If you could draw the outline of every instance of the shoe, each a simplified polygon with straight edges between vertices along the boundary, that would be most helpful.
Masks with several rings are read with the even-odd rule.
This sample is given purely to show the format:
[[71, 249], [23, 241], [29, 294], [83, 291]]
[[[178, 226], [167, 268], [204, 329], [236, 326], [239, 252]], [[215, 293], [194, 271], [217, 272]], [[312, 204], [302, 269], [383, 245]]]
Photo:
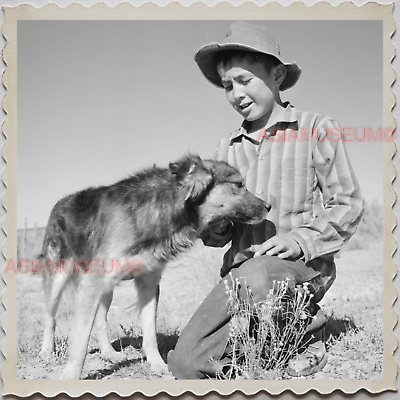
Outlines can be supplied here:
[[303, 351], [297, 354], [293, 359], [289, 360], [286, 372], [293, 377], [299, 377], [308, 376], [320, 371], [323, 369], [327, 362], [327, 356], [324, 338], [324, 328], [322, 328], [306, 335], [304, 342], [307, 343]]

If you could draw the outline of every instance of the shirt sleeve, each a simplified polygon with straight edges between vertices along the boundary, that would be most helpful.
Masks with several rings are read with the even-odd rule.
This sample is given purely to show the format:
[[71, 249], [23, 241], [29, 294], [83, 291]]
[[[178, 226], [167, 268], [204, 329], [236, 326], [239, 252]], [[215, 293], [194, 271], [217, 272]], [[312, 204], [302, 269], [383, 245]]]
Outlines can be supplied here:
[[313, 144], [312, 154], [316, 177], [316, 192], [322, 196], [322, 209], [318, 211], [314, 205], [313, 217], [298, 228], [291, 231], [290, 235], [300, 244], [306, 262], [320, 256], [338, 251], [354, 234], [363, 214], [364, 203], [359, 185], [353, 170], [345, 148], [345, 142], [338, 122], [325, 118], [313, 128], [316, 139]]

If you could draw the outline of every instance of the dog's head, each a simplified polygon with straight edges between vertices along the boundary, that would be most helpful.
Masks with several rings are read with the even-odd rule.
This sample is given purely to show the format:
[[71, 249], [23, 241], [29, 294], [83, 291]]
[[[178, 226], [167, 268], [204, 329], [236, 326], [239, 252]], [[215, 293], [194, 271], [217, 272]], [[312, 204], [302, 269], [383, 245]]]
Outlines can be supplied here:
[[180, 189], [184, 192], [185, 200], [191, 203], [198, 211], [201, 221], [201, 226], [203, 230], [211, 223], [224, 219], [249, 223], [257, 223], [263, 220], [271, 207], [248, 191], [244, 184], [243, 178], [237, 170], [225, 162], [213, 160], [202, 160], [197, 156], [189, 156], [169, 165], [170, 170], [179, 184]]
[[179, 184], [181, 189], [185, 194], [185, 201], [198, 202], [205, 198], [214, 182], [214, 180], [211, 170], [205, 167], [199, 156], [188, 156], [174, 163], [169, 163], [169, 169]]
[[203, 160], [204, 167], [210, 170], [213, 176], [214, 180], [213, 186], [201, 208], [203, 221], [206, 226], [212, 223], [223, 219], [248, 223], [257, 223], [262, 221], [266, 216], [271, 207], [262, 200], [258, 198], [247, 190], [244, 183], [244, 179], [237, 170], [228, 164], [222, 161], [208, 160]]

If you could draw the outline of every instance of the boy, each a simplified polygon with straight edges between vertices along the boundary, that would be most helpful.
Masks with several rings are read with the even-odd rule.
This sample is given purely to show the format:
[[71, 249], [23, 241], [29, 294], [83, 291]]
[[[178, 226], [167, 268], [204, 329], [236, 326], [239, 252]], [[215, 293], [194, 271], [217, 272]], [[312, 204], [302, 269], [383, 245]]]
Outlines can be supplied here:
[[[265, 299], [274, 281], [288, 280], [294, 285], [308, 282], [313, 296], [309, 311], [312, 316], [305, 338], [305, 350], [287, 363], [287, 373], [293, 376], [305, 376], [313, 374], [323, 368], [327, 361], [323, 332], [326, 319], [317, 304], [335, 280], [334, 253], [340, 250], [353, 234], [362, 216], [363, 202], [358, 184], [341, 139], [337, 141], [340, 128], [336, 122], [323, 115], [298, 111], [288, 103], [281, 102], [280, 92], [295, 85], [301, 74], [300, 68], [295, 64], [284, 64], [281, 60], [278, 46], [271, 34], [265, 27], [235, 21], [223, 42], [204, 46], [195, 54], [195, 59], [206, 78], [215, 85], [225, 90], [228, 101], [244, 119], [242, 127], [220, 142], [215, 158], [229, 163], [241, 173], [249, 190], [271, 206], [267, 221], [256, 225], [218, 223], [203, 234], [204, 244], [211, 246], [223, 246], [231, 241], [231, 247], [225, 255], [221, 272], [222, 277], [230, 272], [251, 290], [256, 301]], [[168, 367], [177, 379], [198, 379], [216, 376], [226, 365], [229, 351], [227, 347], [230, 317], [227, 307], [226, 281], [222, 280], [211, 292], [182, 332], [175, 349], [168, 354]]]

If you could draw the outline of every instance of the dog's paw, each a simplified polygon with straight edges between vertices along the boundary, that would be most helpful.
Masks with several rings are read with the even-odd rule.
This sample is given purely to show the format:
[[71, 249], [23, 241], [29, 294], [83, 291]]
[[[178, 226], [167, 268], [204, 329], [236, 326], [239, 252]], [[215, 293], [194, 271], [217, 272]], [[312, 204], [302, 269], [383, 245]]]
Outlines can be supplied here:
[[172, 373], [170, 372], [169, 372], [165, 374], [161, 377], [161, 379], [166, 380], [174, 380], [176, 379]]
[[51, 363], [54, 357], [54, 353], [51, 351], [44, 351], [42, 350], [39, 354], [39, 358], [43, 363], [47, 364]]
[[57, 371], [53, 370], [49, 372], [46, 377], [47, 380], [58, 380], [60, 379], [59, 375], [59, 371]]
[[101, 357], [113, 363], [119, 363], [127, 360], [127, 356], [124, 353], [115, 351], [110, 351], [106, 353], [101, 353]]
[[167, 364], [165, 364], [162, 360], [158, 360], [155, 362], [151, 362], [150, 365], [151, 372], [158, 375], [163, 375], [170, 374]]
[[75, 367], [76, 366], [67, 365], [63, 372], [59, 378], [59, 380], [79, 380], [80, 378], [80, 369]]

